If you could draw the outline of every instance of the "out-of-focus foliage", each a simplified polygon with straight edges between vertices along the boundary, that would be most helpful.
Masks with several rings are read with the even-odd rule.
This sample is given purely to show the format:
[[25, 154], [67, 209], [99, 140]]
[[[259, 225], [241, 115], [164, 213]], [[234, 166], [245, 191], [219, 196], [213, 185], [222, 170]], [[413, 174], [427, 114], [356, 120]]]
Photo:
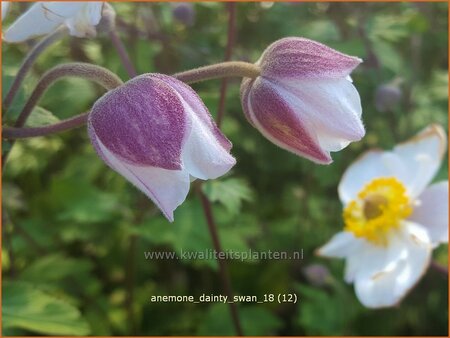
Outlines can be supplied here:
[[[448, 78], [447, 73], [447, 3], [378, 3], [237, 3], [237, 34], [233, 60], [256, 61], [265, 47], [275, 40], [287, 36], [304, 36], [329, 45], [343, 52], [361, 57], [365, 62], [351, 75], [360, 93], [367, 136], [335, 155], [331, 166], [319, 166], [277, 148], [250, 126], [243, 116], [239, 98], [239, 80], [230, 80], [223, 129], [234, 145], [232, 152], [238, 161], [229, 176], [203, 185], [203, 191], [213, 202], [213, 209], [224, 249], [239, 251], [304, 251], [303, 260], [228, 260], [234, 292], [239, 295], [253, 295], [297, 293], [298, 303], [238, 304], [244, 333], [253, 335], [447, 335], [447, 280], [431, 269], [399, 307], [374, 311], [364, 308], [358, 302], [351, 287], [343, 282], [343, 261], [315, 258], [314, 250], [342, 228], [341, 208], [336, 189], [343, 171], [360, 153], [371, 147], [390, 148], [432, 122], [447, 125]], [[143, 252], [153, 252], [213, 249], [200, 203], [193, 188], [188, 199], [175, 213], [175, 222], [171, 225], [157, 212], [151, 202], [121, 177], [106, 167], [90, 146], [85, 127], [65, 133], [16, 142], [3, 175], [3, 333], [7, 335], [47, 334], [70, 335], [233, 335], [234, 331], [226, 304], [159, 303], [150, 301], [151, 295], [180, 295], [223, 294], [215, 260], [147, 260]], [[227, 14], [225, 4], [207, 2], [193, 4], [194, 14], [186, 21], [174, 18], [174, 5], [167, 3], [112, 3], [117, 12], [119, 32], [139, 73], [154, 72], [171, 73], [223, 60], [227, 36]], [[91, 62], [108, 68], [126, 79], [126, 74], [107, 36], [100, 31], [97, 39], [66, 38], [49, 49], [39, 59], [3, 122], [13, 122], [40, 75], [53, 66], [69, 61]], [[30, 126], [46, 124], [84, 112], [104, 92], [98, 87], [78, 78], [60, 81], [47, 92], [29, 121]], [[7, 89], [32, 43], [3, 45], [3, 88]], [[377, 110], [375, 98], [378, 86], [391, 82], [400, 83], [401, 98], [382, 112]], [[213, 115], [218, 109], [220, 81], [208, 81], [194, 86]], [[301, 271], [312, 263], [326, 265], [333, 277], [321, 286], [313, 285]], [[8, 25], [28, 4], [14, 4], [4, 26]], [[440, 247], [433, 258], [441, 264], [447, 265], [447, 247]], [[445, 161], [436, 179], [447, 179], [448, 168]]]

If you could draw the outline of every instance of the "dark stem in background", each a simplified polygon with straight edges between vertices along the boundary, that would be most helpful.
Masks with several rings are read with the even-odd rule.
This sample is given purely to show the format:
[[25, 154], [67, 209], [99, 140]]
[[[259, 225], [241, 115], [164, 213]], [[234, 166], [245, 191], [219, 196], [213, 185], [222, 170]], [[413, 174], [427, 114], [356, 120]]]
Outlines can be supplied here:
[[[236, 2], [231, 2], [226, 4], [228, 10], [229, 16], [228, 21], [227, 44], [225, 54], [224, 61], [230, 61], [231, 59], [234, 44], [235, 40], [236, 26]], [[228, 79], [224, 78], [221, 83], [220, 94], [217, 116], [216, 122], [219, 128], [220, 128], [225, 110], [225, 103], [228, 84]]]
[[131, 234], [129, 238], [127, 257], [125, 262], [126, 280], [125, 279], [126, 287], [126, 296], [125, 303], [127, 311], [127, 319], [129, 327], [129, 335], [136, 335], [137, 333], [136, 320], [134, 310], [134, 296], [135, 274], [136, 267], [135, 266], [138, 237], [136, 234]]
[[445, 277], [448, 277], [448, 269], [445, 267], [441, 265], [434, 261], [431, 261], [430, 266], [432, 268], [441, 274]]
[[56, 30], [52, 33], [44, 38], [38, 43], [34, 47], [25, 58], [10, 88], [8, 93], [7, 93], [3, 102], [2, 113], [2, 117], [13, 101], [25, 77], [38, 57], [44, 51], [51, 45], [63, 37], [67, 34], [68, 30], [65, 26], [62, 26]]
[[9, 258], [9, 262], [10, 266], [9, 271], [9, 278], [14, 279], [16, 275], [15, 262], [15, 256], [14, 251], [12, 247], [12, 240], [11, 235], [8, 230], [6, 226], [9, 223], [12, 227], [12, 223], [10, 220], [6, 210], [4, 209], [6, 208], [2, 208], [2, 236], [4, 240], [4, 242]]
[[[222, 256], [219, 253], [223, 252], [220, 242], [219, 236], [214, 218], [210, 201], [208, 199], [201, 189], [201, 184], [197, 184], [196, 186], [198, 194], [200, 198], [204, 212], [208, 227], [212, 240], [215, 251], [218, 253], [218, 257]], [[232, 292], [230, 279], [226, 262], [224, 259], [217, 258], [219, 268], [220, 278], [222, 282], [224, 290], [228, 298], [229, 299], [233, 299], [233, 292]], [[233, 301], [232, 303], [228, 303], [232, 319], [236, 332], [237, 336], [243, 336], [243, 333], [236, 305]]]
[[125, 47], [122, 41], [118, 35], [116, 29], [114, 28], [109, 31], [109, 35], [114, 47], [117, 51], [121, 61], [127, 73], [130, 78], [133, 78], [137, 76], [137, 72], [133, 64], [130, 59]]

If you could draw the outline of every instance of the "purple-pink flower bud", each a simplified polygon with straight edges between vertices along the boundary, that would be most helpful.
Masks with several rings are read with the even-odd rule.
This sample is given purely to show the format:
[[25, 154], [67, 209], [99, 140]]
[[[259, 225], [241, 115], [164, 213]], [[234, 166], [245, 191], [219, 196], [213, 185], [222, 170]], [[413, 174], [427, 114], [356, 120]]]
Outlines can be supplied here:
[[256, 63], [261, 68], [261, 75], [254, 79], [244, 78], [241, 87], [241, 98], [244, 111], [249, 122], [271, 141], [282, 148], [320, 164], [328, 164], [332, 162], [330, 152], [344, 149], [350, 142], [359, 140], [364, 136], [365, 132], [361, 117], [362, 110], [359, 95], [349, 75], [363, 60], [343, 54], [320, 43], [304, 38], [291, 37], [279, 40], [270, 45]]
[[207, 109], [196, 93], [187, 85], [172, 77], [159, 74], [144, 74], [107, 93], [95, 103], [89, 116], [88, 125], [89, 136], [99, 156], [114, 170], [121, 174], [149, 197], [162, 211], [169, 220], [173, 222], [173, 212], [185, 199], [189, 190], [191, 178], [206, 179], [216, 178], [228, 172], [235, 163], [235, 159], [230, 155], [231, 143], [218, 129]]

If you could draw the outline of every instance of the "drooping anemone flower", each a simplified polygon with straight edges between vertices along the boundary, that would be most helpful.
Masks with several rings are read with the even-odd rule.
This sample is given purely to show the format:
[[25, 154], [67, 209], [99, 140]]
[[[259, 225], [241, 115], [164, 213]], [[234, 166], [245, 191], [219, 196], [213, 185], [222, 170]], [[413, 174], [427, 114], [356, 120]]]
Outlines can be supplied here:
[[61, 25], [66, 25], [71, 35], [79, 37], [92, 37], [96, 35], [96, 31], [95, 26], [99, 24], [102, 14], [103, 2], [38, 2], [33, 5], [10, 26], [4, 34], [3, 40], [7, 42], [21, 42], [34, 37], [48, 34], [52, 32]]
[[332, 163], [330, 152], [344, 149], [350, 142], [359, 140], [364, 136], [365, 132], [361, 119], [362, 112], [359, 95], [352, 83], [350, 73], [361, 63], [361, 59], [343, 54], [322, 44], [305, 38], [290, 37], [276, 41], [267, 48], [256, 63], [260, 67], [261, 75], [254, 79], [244, 78], [241, 87], [241, 100], [245, 114], [250, 123], [272, 142], [282, 148], [321, 164]]
[[89, 116], [88, 125], [89, 136], [98, 154], [109, 166], [127, 179], [148, 196], [161, 210], [169, 220], [173, 222], [173, 212], [185, 199], [188, 193], [191, 179], [196, 178], [204, 180], [216, 178], [228, 172], [235, 165], [235, 160], [229, 153], [232, 145], [228, 139], [220, 132], [207, 109], [194, 90], [182, 82], [172, 77], [159, 74], [144, 74], [107, 93], [95, 103]]
[[345, 225], [344, 231], [337, 234], [326, 244], [317, 251], [321, 256], [342, 258], [346, 259], [345, 280], [354, 284], [356, 295], [364, 306], [372, 308], [395, 306], [419, 280], [429, 266], [432, 250], [441, 243], [448, 243], [448, 180], [429, 185], [439, 167], [446, 149], [446, 136], [441, 126], [431, 125], [407, 142], [398, 145], [391, 151], [372, 150], [364, 154], [349, 167], [344, 174], [339, 186], [339, 196], [344, 206], [343, 214]]

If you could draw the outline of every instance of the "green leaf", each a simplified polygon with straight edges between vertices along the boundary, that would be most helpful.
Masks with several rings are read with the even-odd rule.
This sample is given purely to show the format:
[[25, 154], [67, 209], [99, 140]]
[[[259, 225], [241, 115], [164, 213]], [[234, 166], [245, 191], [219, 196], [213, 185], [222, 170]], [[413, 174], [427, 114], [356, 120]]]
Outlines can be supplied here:
[[28, 127], [37, 127], [56, 123], [60, 120], [54, 115], [49, 111], [41, 107], [37, 106], [33, 110], [31, 114], [27, 120], [26, 125]]
[[253, 197], [252, 191], [248, 184], [245, 180], [237, 178], [232, 178], [224, 180], [217, 180], [207, 181], [203, 186], [203, 190], [211, 202], [218, 202], [224, 205], [231, 214], [238, 214], [240, 210], [243, 201], [252, 201]]
[[[352, 327], [352, 322], [362, 310], [362, 306], [358, 304], [355, 297], [338, 281], [334, 281], [331, 285], [332, 289], [332, 293], [328, 293], [323, 290], [301, 284], [298, 285], [299, 295], [300, 299], [299, 306], [298, 322], [306, 331], [307, 335], [325, 335], [331, 332], [337, 335], [348, 335], [348, 327]], [[341, 310], [344, 303], [346, 311]]]
[[46, 293], [36, 288], [31, 284], [20, 282], [10, 283], [8, 282], [3, 285], [3, 304], [2, 311], [4, 328], [19, 328], [46, 335], [86, 335], [91, 333], [87, 323], [81, 316], [80, 312], [73, 306], [60, 299]]
[[92, 264], [87, 260], [69, 258], [60, 254], [52, 254], [40, 258], [35, 261], [22, 272], [21, 278], [28, 281], [45, 282], [59, 281], [67, 277], [76, 275], [79, 276], [88, 273], [92, 268]]
[[[242, 329], [245, 335], [253, 336], [266, 335], [274, 335], [276, 331], [281, 325], [281, 321], [268, 310], [260, 306], [247, 306], [239, 309], [239, 317], [242, 325]], [[228, 304], [213, 304], [209, 309], [205, 317], [200, 326], [197, 334], [201, 336], [208, 336], [212, 335], [223, 336], [234, 336], [236, 334], [230, 315]]]

